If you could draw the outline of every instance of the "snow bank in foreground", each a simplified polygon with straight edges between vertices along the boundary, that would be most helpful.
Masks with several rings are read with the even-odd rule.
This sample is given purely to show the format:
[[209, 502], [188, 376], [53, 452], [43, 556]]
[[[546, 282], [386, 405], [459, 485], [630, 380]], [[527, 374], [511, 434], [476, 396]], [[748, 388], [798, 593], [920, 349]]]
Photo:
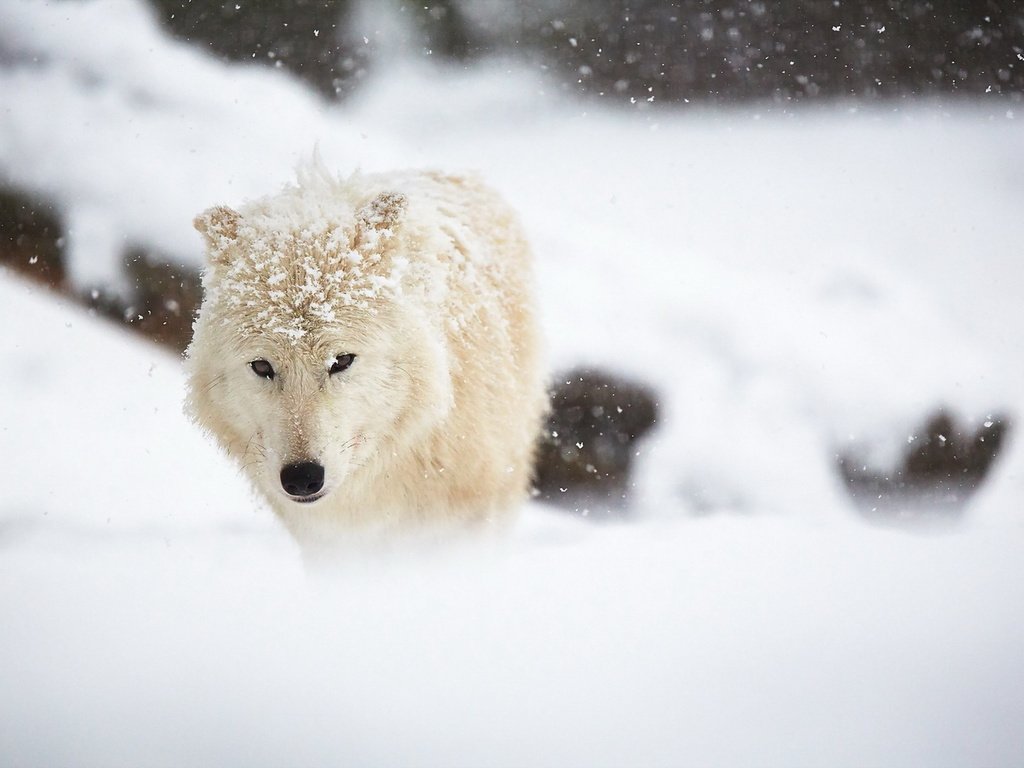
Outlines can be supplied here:
[[5, 277], [0, 286], [6, 333], [0, 339], [0, 446], [3, 493], [0, 502], [0, 752], [6, 764], [648, 765], [733, 764], [1014, 765], [1024, 756], [1019, 723], [1024, 714], [1024, 603], [1020, 590], [1024, 526], [976, 518], [953, 533], [923, 535], [874, 529], [847, 518], [720, 518], [590, 526], [532, 506], [507, 542], [462, 542], [443, 550], [348, 558], [334, 574], [307, 577], [290, 542], [265, 510], [251, 502], [237, 475], [190, 427], [177, 409], [184, 385], [175, 361], [107, 326]]

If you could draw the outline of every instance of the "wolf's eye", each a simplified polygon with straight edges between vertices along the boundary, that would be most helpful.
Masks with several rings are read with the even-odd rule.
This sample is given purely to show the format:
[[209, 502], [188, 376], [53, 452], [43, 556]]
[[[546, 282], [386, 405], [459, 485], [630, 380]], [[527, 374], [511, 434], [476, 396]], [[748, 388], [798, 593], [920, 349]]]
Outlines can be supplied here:
[[263, 378], [272, 379], [274, 378], [275, 374], [273, 367], [269, 362], [263, 359], [258, 359], [251, 362], [250, 366], [255, 374]]
[[356, 356], [353, 354], [343, 354], [337, 356], [330, 368], [328, 373], [333, 374], [338, 373], [343, 371], [350, 367], [354, 361]]

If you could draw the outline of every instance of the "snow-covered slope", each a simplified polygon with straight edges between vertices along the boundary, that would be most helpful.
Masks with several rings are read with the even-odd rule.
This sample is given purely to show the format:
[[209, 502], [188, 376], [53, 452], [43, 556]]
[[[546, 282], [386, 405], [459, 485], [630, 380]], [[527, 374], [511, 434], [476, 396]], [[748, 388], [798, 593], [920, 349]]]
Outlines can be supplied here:
[[174, 360], [6, 276], [0, 283], [7, 332], [0, 339], [0, 452], [0, 617], [0, 756], [6, 765], [355, 765], [797, 765], [1014, 765], [1024, 754], [1019, 722], [1024, 715], [1024, 605], [1021, 525], [977, 520], [955, 532], [926, 535], [872, 528], [844, 515], [683, 518], [594, 527], [532, 506], [508, 542], [461, 542], [449, 548], [348, 557], [332, 575], [306, 575], [291, 543], [242, 487], [236, 473], [191, 430], [177, 409], [183, 382]]
[[802, 113], [619, 111], [558, 99], [558, 85], [499, 62], [466, 72], [391, 66], [349, 103], [327, 108], [280, 72], [222, 65], [163, 37], [137, 2], [94, 0], [75, 4], [6, 3], [0, 6], [0, 94], [0, 174], [55, 199], [67, 211], [73, 277], [83, 285], [112, 278], [123, 241], [144, 241], [193, 264], [200, 248], [190, 217], [205, 206], [262, 194], [284, 181], [317, 140], [326, 162], [341, 170], [427, 166], [480, 169], [520, 210], [538, 254], [538, 284], [553, 368], [598, 364], [654, 384], [662, 407], [657, 431], [641, 452], [631, 521], [594, 527], [531, 504], [508, 541], [348, 557], [332, 576], [307, 576], [292, 544], [232, 468], [182, 417], [179, 361], [6, 275], [0, 282], [0, 764], [319, 764], [480, 765], [765, 764], [1016, 765], [1024, 758], [1023, 559], [1024, 441], [1013, 438], [958, 525], [935, 528], [874, 529], [858, 519], [835, 472], [835, 453], [854, 447], [869, 459], [892, 458], [928, 414], [941, 405], [968, 419], [1024, 415], [1024, 262], [1019, 257], [1024, 200], [1024, 128], [997, 103], [862, 112], [847, 106]]

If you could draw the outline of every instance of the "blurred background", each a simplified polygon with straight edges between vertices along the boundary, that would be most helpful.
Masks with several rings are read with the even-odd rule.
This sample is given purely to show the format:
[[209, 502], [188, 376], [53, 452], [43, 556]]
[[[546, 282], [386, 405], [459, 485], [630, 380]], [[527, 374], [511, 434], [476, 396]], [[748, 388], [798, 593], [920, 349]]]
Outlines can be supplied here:
[[[196, 762], [263, 764], [689, 764], [1020, 765], [1024, 756], [1024, 592], [1024, 447], [1017, 435], [1024, 402], [1024, 4], [999, 0], [480, 1], [0, 0], [0, 494], [0, 763], [29, 764]], [[181, 358], [201, 296], [202, 250], [191, 218], [211, 204], [236, 205], [280, 188], [315, 151], [339, 174], [419, 167], [478, 172], [518, 209], [535, 253], [538, 302], [547, 338], [553, 410], [537, 459], [537, 493], [504, 548], [363, 559], [314, 595], [289, 539], [233, 468], [183, 416]]]
[[817, 97], [871, 99], [939, 95], [1020, 94], [1022, 79], [1017, 57], [1021, 41], [1021, 10], [1013, 4], [933, 2], [836, 3], [830, 0], [773, 3], [649, 2], [449, 2], [425, 5], [396, 2], [299, 2], [286, 6], [270, 3], [169, 2], [154, 2], [161, 24], [176, 37], [202, 47], [226, 61], [255, 61], [286, 68], [330, 99], [351, 93], [387, 52], [406, 51], [412, 58], [430, 57], [467, 66], [491, 56], [511, 56], [531, 66], [550, 71], [562, 94], [606, 97], [621, 104], [645, 101], [740, 103], [753, 100], [783, 102]]
[[[45, 284], [175, 350], [185, 350], [200, 297], [198, 240], [188, 223], [202, 207], [259, 196], [283, 183], [316, 146], [339, 173], [414, 165], [479, 170], [520, 208], [538, 252], [544, 312], [551, 332], [555, 414], [538, 472], [543, 496], [575, 509], [595, 506], [559, 489], [580, 486], [589, 498], [623, 497], [635, 444], [659, 419], [658, 399], [682, 410], [678, 441], [703, 477], [672, 480], [690, 508], [744, 505], [730, 477], [711, 483], [703, 469], [741, 442], [770, 477], [781, 471], [764, 452], [766, 434], [723, 437], [723, 431], [747, 430], [762, 414], [739, 414], [750, 392], [726, 392], [700, 377], [738, 366], [786, 390], [809, 385], [781, 371], [797, 358], [818, 360], [809, 428], [823, 433], [821, 487], [840, 476], [854, 496], [902, 495], [908, 482], [950, 499], [971, 493], [1004, 440], [1010, 404], [976, 361], [980, 337], [998, 360], [1016, 355], [1017, 297], [989, 284], [1021, 285], [1022, 267], [1015, 255], [1024, 162], [1015, 118], [1024, 90], [1024, 11], [1013, 3], [895, 2], [449, 2], [425, 5], [349, 0], [266, 2], [71, 0], [57, 3], [6, 3], [0, 28], [0, 77], [6, 100], [0, 131], [0, 259], [8, 269]], [[919, 431], [921, 455], [883, 456], [881, 467], [858, 470], [887, 443]], [[581, 418], [613, 396], [637, 402], [634, 418]], [[814, 325], [840, 324], [846, 337], [817, 350], [825, 330]], [[952, 430], [963, 444], [954, 460], [938, 439]], [[714, 420], [683, 406], [713, 396]], [[947, 372], [972, 365], [967, 386]]]

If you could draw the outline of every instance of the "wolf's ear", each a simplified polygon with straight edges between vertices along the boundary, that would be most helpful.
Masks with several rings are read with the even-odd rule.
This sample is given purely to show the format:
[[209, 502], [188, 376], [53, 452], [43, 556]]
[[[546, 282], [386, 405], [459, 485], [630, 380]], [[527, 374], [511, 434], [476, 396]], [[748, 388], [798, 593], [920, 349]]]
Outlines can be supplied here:
[[377, 243], [381, 237], [386, 237], [392, 235], [396, 229], [408, 204], [406, 196], [402, 193], [387, 191], [379, 194], [356, 212], [356, 240], [358, 245], [371, 247]]
[[238, 212], [227, 206], [215, 206], [199, 214], [193, 221], [194, 228], [202, 234], [207, 246], [211, 260], [215, 260], [218, 255], [222, 253], [227, 244], [237, 239], [239, 226], [242, 217]]

